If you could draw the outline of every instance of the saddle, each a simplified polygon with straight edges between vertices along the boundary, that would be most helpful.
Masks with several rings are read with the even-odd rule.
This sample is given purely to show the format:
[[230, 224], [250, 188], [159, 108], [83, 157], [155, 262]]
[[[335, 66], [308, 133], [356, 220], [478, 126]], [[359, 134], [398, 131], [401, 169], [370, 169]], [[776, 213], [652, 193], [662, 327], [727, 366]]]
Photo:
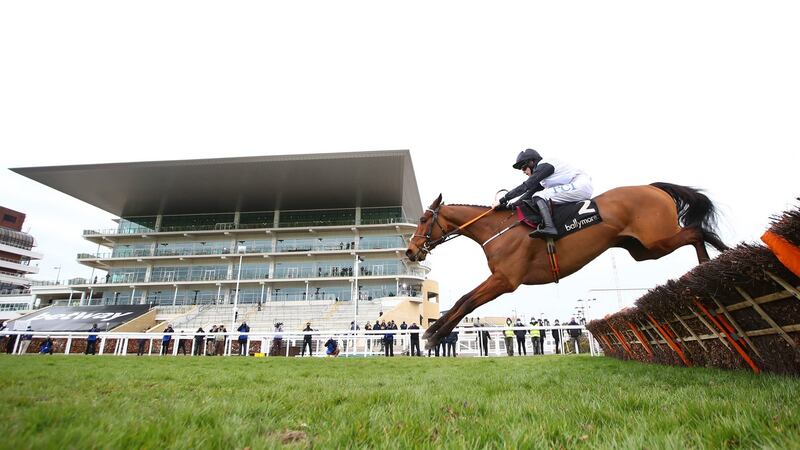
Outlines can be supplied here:
[[[559, 234], [553, 239], [557, 240], [563, 237], [602, 222], [597, 205], [593, 199], [569, 203], [554, 204], [550, 201], [550, 206], [553, 216], [554, 223]], [[537, 208], [528, 200], [523, 200], [516, 205], [515, 208], [519, 222], [535, 229], [542, 220]]]

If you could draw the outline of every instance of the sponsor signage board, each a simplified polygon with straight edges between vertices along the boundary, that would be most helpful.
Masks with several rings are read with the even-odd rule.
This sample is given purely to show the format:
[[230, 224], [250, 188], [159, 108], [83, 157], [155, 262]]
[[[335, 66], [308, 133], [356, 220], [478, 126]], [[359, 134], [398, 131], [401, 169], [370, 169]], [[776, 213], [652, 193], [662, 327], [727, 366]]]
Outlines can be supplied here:
[[73, 307], [63, 306], [51, 307], [26, 316], [20, 320], [14, 321], [9, 328], [17, 330], [25, 330], [26, 326], [30, 324], [33, 331], [90, 331], [95, 323], [100, 331], [111, 330], [149, 311], [148, 305], [105, 305], [103, 306], [87, 306]]

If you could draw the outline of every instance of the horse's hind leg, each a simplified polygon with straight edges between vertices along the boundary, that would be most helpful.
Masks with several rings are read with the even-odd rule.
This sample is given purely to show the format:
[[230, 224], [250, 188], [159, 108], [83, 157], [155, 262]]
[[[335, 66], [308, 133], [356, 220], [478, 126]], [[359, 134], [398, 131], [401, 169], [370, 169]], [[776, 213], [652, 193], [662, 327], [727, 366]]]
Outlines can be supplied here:
[[447, 336], [458, 324], [465, 316], [480, 306], [494, 299], [503, 294], [511, 291], [515, 289], [504, 277], [493, 274], [477, 287], [459, 299], [450, 310], [433, 324], [425, 333], [423, 337], [426, 341], [426, 348], [431, 348], [438, 344], [440, 340]]
[[659, 240], [646, 247], [637, 240], [633, 238], [628, 238], [619, 243], [618, 246], [626, 249], [636, 261], [640, 261], [654, 259], [658, 259], [671, 253], [678, 248], [687, 245], [692, 245], [695, 249], [699, 263], [702, 263], [710, 259], [706, 249], [701, 229], [697, 227], [689, 227], [687, 228], [681, 228], [679, 232], [667, 238]]

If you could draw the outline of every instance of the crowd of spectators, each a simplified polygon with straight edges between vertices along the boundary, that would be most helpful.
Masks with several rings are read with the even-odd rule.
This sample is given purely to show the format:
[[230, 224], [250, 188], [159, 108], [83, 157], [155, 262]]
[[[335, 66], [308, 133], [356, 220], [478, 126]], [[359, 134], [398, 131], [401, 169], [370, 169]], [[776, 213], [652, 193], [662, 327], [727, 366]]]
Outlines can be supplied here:
[[[515, 342], [517, 356], [528, 355], [526, 337], [530, 337], [531, 355], [544, 355], [544, 344], [547, 337], [551, 337], [555, 353], [579, 353], [582, 331], [578, 328], [563, 330], [554, 328], [562, 325], [556, 318], [551, 329], [549, 320], [531, 318], [527, 326], [518, 317], [515, 321], [508, 317], [504, 328], [500, 333], [482, 330], [492, 325], [481, 323], [480, 317], [473, 321], [473, 326], [479, 329], [475, 334], [479, 356], [488, 356], [494, 333], [501, 335], [508, 356], [514, 356]], [[401, 338], [401, 354], [417, 357], [421, 356], [419, 325], [412, 322], [410, 326], [404, 321], [398, 326], [395, 321], [378, 318], [372, 323], [367, 321], [362, 329], [369, 332], [358, 346], [369, 352], [377, 350], [387, 357], [394, 357], [398, 334]], [[160, 356], [169, 355], [171, 346], [177, 347], [175, 353], [212, 356], [225, 354], [228, 336], [226, 327], [221, 324], [212, 326], [207, 333], [201, 326], [192, 336], [185, 336], [181, 330], [177, 335], [171, 324], [164, 329], [159, 350]], [[341, 343], [331, 336], [324, 344], [326, 356], [338, 356], [342, 350], [346, 352], [348, 345], [354, 345], [361, 327], [352, 320], [349, 329], [354, 335], [340, 335]], [[33, 339], [33, 330], [29, 324], [25, 332], [6, 335], [6, 352], [23, 354], [28, 352]], [[457, 357], [459, 334], [454, 331], [428, 350], [428, 356]], [[293, 354], [284, 352], [283, 323], [276, 322], [269, 353], [272, 357]], [[302, 347], [299, 354], [313, 356], [315, 330], [308, 321], [303, 329]], [[245, 321], [237, 328], [238, 355], [245, 356], [249, 355], [248, 336], [251, 330]], [[99, 329], [94, 323], [86, 339], [85, 355], [96, 355]], [[48, 337], [39, 343], [36, 352], [43, 354], [53, 354], [54, 341]], [[148, 338], [138, 338], [137, 355], [143, 356]], [[563, 325], [578, 326], [584, 324], [573, 317]], [[0, 327], [1, 332], [8, 325], [4, 322]], [[230, 349], [232, 354], [237, 348], [232, 344]], [[562, 344], [564, 338], [568, 339]]]

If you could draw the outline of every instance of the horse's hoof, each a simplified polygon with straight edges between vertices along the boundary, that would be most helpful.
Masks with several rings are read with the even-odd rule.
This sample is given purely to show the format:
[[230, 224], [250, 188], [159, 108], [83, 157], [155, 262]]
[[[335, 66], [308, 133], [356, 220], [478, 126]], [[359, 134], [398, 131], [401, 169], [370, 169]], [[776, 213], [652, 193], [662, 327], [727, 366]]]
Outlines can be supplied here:
[[439, 343], [434, 343], [432, 340], [428, 339], [425, 344], [425, 350], [430, 350], [434, 349], [437, 345]]

